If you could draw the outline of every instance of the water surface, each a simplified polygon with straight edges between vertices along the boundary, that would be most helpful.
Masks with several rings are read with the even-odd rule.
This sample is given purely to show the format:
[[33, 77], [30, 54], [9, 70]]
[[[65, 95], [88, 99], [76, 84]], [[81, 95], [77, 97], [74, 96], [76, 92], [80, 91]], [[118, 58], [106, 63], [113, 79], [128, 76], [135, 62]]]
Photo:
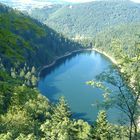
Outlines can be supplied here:
[[[94, 79], [98, 75], [109, 68], [112, 64], [110, 60], [104, 56], [94, 51], [85, 51], [83, 52], [75, 53], [65, 58], [58, 60], [56, 64], [49, 68], [44, 69], [41, 73], [39, 82], [38, 87], [42, 94], [46, 96], [52, 101], [57, 101], [59, 97], [64, 96], [68, 103], [70, 107], [72, 112], [74, 112], [74, 116], [72, 117], [79, 118], [86, 120], [90, 122], [95, 120], [97, 116], [99, 109], [95, 106], [92, 105], [97, 101], [103, 102], [101, 101], [103, 100], [102, 93], [103, 93], [100, 89], [94, 88], [86, 84], [87, 81]], [[114, 122], [116, 123], [120, 116], [120, 112], [117, 109], [113, 108], [108, 111], [108, 118], [110, 122]]]

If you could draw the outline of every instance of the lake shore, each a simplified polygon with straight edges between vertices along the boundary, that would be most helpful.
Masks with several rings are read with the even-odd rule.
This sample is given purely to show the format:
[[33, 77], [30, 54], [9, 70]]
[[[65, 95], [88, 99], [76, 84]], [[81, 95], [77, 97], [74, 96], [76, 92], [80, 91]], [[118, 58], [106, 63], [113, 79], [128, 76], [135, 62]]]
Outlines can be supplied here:
[[[51, 63], [45, 66], [39, 71], [39, 76], [40, 74], [40, 73], [43, 69], [48, 68], [52, 66], [60, 59], [68, 56], [73, 54], [74, 53], [82, 51], [87, 51], [87, 50], [91, 51], [95, 51], [103, 55], [109, 59], [113, 64], [118, 65], [117, 61], [111, 56], [105, 52], [100, 50], [96, 48], [89, 48], [85, 49], [80, 49], [65, 53], [65, 54], [59, 57], [56, 57], [55, 60]], [[138, 121], [138, 127], [140, 130], [140, 118], [139, 116], [137, 123]]]
[[107, 52], [101, 51], [100, 50], [96, 48], [94, 48], [90, 49], [104, 55], [105, 56], [110, 59], [111, 62], [116, 65], [118, 64], [116, 60], [111, 56], [106, 53]]
[[87, 50], [91, 51], [95, 51], [105, 56], [109, 59], [110, 59], [110, 60], [113, 64], [117, 65], [117, 61], [112, 57], [103, 51], [98, 50], [100, 49], [94, 48], [89, 48], [85, 49], [80, 49], [65, 53], [64, 55], [57, 57], [56, 57], [54, 61], [49, 64], [44, 66], [40, 69], [39, 74], [40, 72], [41, 71], [46, 68], [48, 68], [54, 65], [58, 60], [73, 54], [74, 53], [80, 52], [83, 51], [87, 51]]

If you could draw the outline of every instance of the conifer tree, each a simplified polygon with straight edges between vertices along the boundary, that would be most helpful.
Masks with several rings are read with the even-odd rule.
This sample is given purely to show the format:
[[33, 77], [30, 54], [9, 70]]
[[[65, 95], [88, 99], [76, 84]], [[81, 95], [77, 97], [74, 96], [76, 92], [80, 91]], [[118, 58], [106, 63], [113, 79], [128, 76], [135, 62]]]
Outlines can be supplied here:
[[20, 72], [20, 77], [23, 78], [25, 74], [24, 70], [22, 69]]
[[96, 123], [96, 127], [95, 130], [96, 128], [95, 132], [98, 139], [99, 138], [102, 140], [106, 140], [110, 139], [110, 126], [107, 120], [106, 112], [104, 111], [100, 111], [97, 118]]

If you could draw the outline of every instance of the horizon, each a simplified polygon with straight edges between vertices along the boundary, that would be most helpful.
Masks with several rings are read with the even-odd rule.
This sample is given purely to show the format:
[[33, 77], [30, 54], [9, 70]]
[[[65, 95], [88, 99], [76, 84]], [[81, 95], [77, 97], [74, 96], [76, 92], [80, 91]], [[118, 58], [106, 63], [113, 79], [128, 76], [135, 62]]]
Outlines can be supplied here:
[[[25, 4], [38, 3], [39, 4], [40, 3], [44, 4], [42, 3], [46, 4], [44, 3], [85, 3], [99, 1], [106, 1], [104, 0], [0, 0], [0, 2], [4, 3], [2, 2], [11, 3], [18, 3]], [[131, 1], [135, 3], [140, 3], [140, 0], [129, 0], [127, 1]], [[113, 0], [115, 1], [117, 0]], [[125, 0], [121, 0], [123, 1]]]

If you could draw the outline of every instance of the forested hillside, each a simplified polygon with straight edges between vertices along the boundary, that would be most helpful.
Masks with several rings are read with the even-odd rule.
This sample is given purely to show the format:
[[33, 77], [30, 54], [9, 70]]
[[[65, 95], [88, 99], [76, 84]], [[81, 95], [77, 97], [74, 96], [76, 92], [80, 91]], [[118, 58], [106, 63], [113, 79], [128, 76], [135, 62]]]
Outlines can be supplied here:
[[[140, 23], [132, 23], [130, 24], [124, 24], [110, 28], [107, 28], [102, 31], [96, 35], [96, 37], [93, 42], [94, 42], [94, 47], [101, 51], [102, 52], [107, 54], [115, 59], [117, 63], [117, 66], [120, 72], [120, 74], [124, 81], [127, 85], [128, 87], [128, 91], [126, 92], [122, 91], [124, 90], [124, 84], [120, 84], [120, 80], [119, 79], [114, 77], [114, 81], [112, 76], [112, 72], [110, 72], [107, 78], [104, 74], [103, 76], [105, 81], [107, 81], [120, 89], [120, 93], [121, 93], [120, 97], [118, 97], [120, 101], [124, 100], [126, 102], [122, 105], [118, 104], [120, 106], [121, 110], [124, 110], [128, 116], [130, 120], [130, 132], [134, 132], [135, 139], [139, 139], [140, 137], [139, 133], [140, 131], [140, 121], [139, 123], [140, 117], [140, 111], [139, 107], [140, 101], [139, 102], [140, 96], [140, 67], [140, 31], [139, 26], [140, 28]], [[133, 139], [131, 133], [130, 133], [129, 138], [129, 139]], [[108, 77], [112, 78], [108, 81]]]
[[[102, 80], [108, 80], [113, 86], [117, 86], [120, 91], [118, 95], [115, 97], [120, 108], [127, 114], [130, 121], [127, 126], [122, 124], [118, 125], [111, 124], [107, 120], [106, 112], [104, 111], [99, 112], [97, 119], [92, 125], [83, 120], [79, 120], [72, 118], [72, 114], [67, 103], [63, 97], [55, 104], [50, 102], [46, 97], [42, 96], [36, 88], [37, 82], [38, 67], [48, 64], [58, 57], [78, 48], [83, 47], [79, 44], [71, 41], [55, 31], [39, 22], [17, 11], [3, 5], [0, 5], [0, 140], [82, 140], [92, 140], [96, 139], [107, 140], [126, 139], [133, 140], [139, 140], [139, 132], [138, 123], [139, 113], [140, 79], [140, 28], [139, 30], [140, 23], [134, 23], [139, 21], [139, 5], [130, 2], [126, 3], [125, 0], [122, 4], [111, 2], [107, 4], [104, 1], [101, 6], [98, 1], [94, 4], [90, 3], [78, 5], [62, 8], [49, 18], [50, 24], [55, 28], [61, 25], [59, 31], [64, 30], [64, 34], [68, 33], [70, 37], [77, 34], [88, 36], [96, 34], [96, 37], [92, 39], [95, 48], [107, 53], [116, 59], [120, 73], [120, 75], [124, 81], [123, 83], [119, 83], [118, 79], [114, 79], [111, 77], [113, 73], [109, 73], [109, 77], [101, 76]], [[102, 88], [100, 79], [100, 83], [95, 86]], [[88, 82], [92, 87], [95, 83], [93, 82]], [[107, 101], [110, 103], [110, 99], [106, 96]], [[110, 28], [110, 26], [116, 24], [118, 25]], [[128, 90], [124, 90], [126, 85]], [[56, 27], [54, 27], [55, 21], [56, 23]], [[93, 11], [96, 16], [92, 13]]]
[[0, 43], [1, 41], [0, 48], [1, 46], [0, 52], [1, 60], [6, 66], [10, 66], [11, 64], [15, 64], [17, 65], [22, 63], [26, 61], [27, 64], [30, 65], [41, 66], [49, 63], [57, 57], [60, 56], [69, 51], [71, 51], [80, 47], [80, 45], [71, 41], [44, 25], [35, 20], [28, 17], [18, 11], [15, 11], [10, 8], [0, 5]]
[[[104, 111], [100, 112], [96, 122], [93, 126], [82, 120], [76, 120], [72, 118], [72, 114], [66, 101], [62, 97], [57, 104], [51, 103], [46, 97], [42, 96], [36, 88], [37, 80], [37, 66], [41, 66], [48, 63], [52, 60], [68, 51], [76, 49], [80, 47], [80, 45], [76, 43], [70, 41], [46, 26], [22, 14], [18, 11], [13, 10], [10, 8], [0, 5], [0, 71], [0, 140], [43, 140], [69, 140], [67, 139], [76, 140], [92, 140], [96, 138], [103, 138], [124, 137], [125, 133], [123, 131], [127, 128], [114, 125], [109, 123], [106, 118], [106, 114]], [[114, 135], [114, 131], [120, 134]]]
[[[139, 22], [140, 20], [140, 5], [127, 0], [121, 1], [123, 0], [115, 0], [117, 1], [110, 0], [107, 0], [103, 1], [97, 1], [83, 4], [79, 4], [63, 6], [63, 7], [59, 9], [55, 12], [51, 14], [50, 15], [46, 21], [42, 21], [54, 29], [66, 35], [71, 37], [75, 37], [77, 35], [88, 37], [92, 37], [93, 36], [98, 32], [107, 27], [121, 24], [125, 24], [135, 22]], [[41, 15], [43, 15], [43, 11]]]
[[123, 24], [116, 26], [110, 28], [110, 27], [107, 28], [98, 33], [94, 39], [93, 43], [95, 48], [97, 48], [101, 49], [101, 50], [106, 52], [110, 55], [116, 58], [117, 59], [123, 59], [119, 56], [120, 54], [116, 53], [116, 50], [119, 49], [122, 51], [121, 53], [122, 56], [126, 56], [126, 55], [131, 58], [132, 57], [134, 57], [136, 49], [138, 49], [139, 48], [135, 48], [139, 46], [140, 40], [140, 23], [133, 23], [129, 24]]

